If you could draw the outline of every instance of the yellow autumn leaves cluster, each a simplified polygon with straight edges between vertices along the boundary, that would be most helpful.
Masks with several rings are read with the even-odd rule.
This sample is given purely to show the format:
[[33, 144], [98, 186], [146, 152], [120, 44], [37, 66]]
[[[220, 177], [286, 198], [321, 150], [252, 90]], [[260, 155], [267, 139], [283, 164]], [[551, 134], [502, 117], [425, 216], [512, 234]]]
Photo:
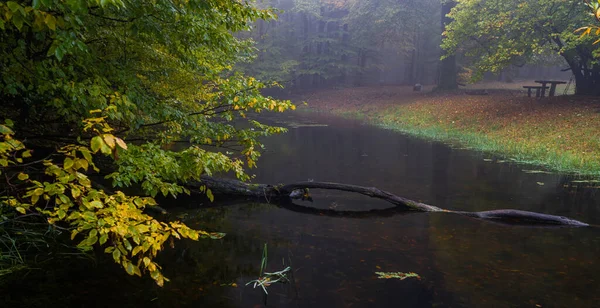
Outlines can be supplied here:
[[[90, 139], [89, 146], [73, 145], [62, 147], [59, 152], [65, 156], [61, 163], [56, 163], [49, 159], [43, 161], [46, 177], [42, 181], [30, 178], [28, 172], [20, 172], [16, 175], [18, 184], [27, 186], [26, 192], [21, 196], [3, 197], [2, 203], [12, 207], [21, 214], [36, 213], [47, 215], [49, 223], [71, 229], [71, 239], [80, 239], [78, 247], [85, 251], [96, 245], [105, 246], [105, 252], [112, 255], [116, 263], [121, 264], [128, 274], [140, 276], [146, 272], [161, 286], [166, 280], [154, 259], [168, 240], [186, 238], [196, 240], [201, 237], [206, 238], [221, 238], [223, 234], [192, 230], [184, 224], [177, 221], [166, 223], [157, 220], [143, 212], [145, 207], [157, 205], [153, 198], [126, 195], [119, 191], [110, 193], [94, 187], [86, 174], [90, 166], [98, 170], [93, 161], [93, 154], [109, 155], [128, 148], [122, 139], [105, 132], [111, 130], [110, 126], [104, 121], [104, 117], [86, 119], [86, 129], [96, 134]], [[31, 154], [20, 141], [14, 139], [9, 125], [0, 125], [2, 136], [0, 144], [0, 167], [25, 165]]]

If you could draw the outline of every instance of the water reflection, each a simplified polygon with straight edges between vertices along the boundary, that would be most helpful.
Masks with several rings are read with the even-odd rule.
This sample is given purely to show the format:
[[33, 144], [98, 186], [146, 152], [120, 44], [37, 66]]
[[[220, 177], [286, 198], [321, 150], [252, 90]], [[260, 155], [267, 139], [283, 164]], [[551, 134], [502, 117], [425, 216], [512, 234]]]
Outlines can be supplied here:
[[[9, 306], [34, 307], [49, 305], [98, 307], [115, 306], [184, 307], [197, 306], [220, 307], [260, 307], [265, 303], [262, 291], [243, 284], [257, 277], [263, 244], [269, 243], [269, 271], [278, 271], [290, 263], [294, 269], [292, 284], [270, 286], [267, 307], [536, 307], [595, 307], [600, 300], [600, 264], [600, 228], [534, 228], [500, 225], [442, 213], [407, 213], [393, 209], [384, 201], [341, 192], [310, 190], [315, 202], [298, 204], [316, 209], [241, 202], [220, 208], [182, 209], [172, 212], [194, 227], [229, 233], [224, 240], [195, 242], [183, 241], [161, 255], [165, 273], [172, 281], [160, 290], [147, 279], [131, 278], [109, 260], [90, 269], [89, 263], [65, 270], [31, 272], [26, 278], [15, 277], [0, 288], [7, 294], [0, 299]], [[293, 123], [290, 133], [265, 140], [267, 150], [256, 169], [256, 182], [285, 183], [310, 179], [377, 187], [411, 199], [452, 209], [473, 211], [503, 208], [513, 208], [566, 216], [598, 225], [600, 199], [595, 189], [572, 183], [568, 177], [552, 174], [522, 172], [533, 167], [507, 163], [490, 156], [406, 137], [394, 132], [340, 119], [301, 114], [266, 120]], [[375, 271], [417, 272], [423, 278], [403, 281], [376, 279]], [[352, 214], [371, 209], [380, 209], [369, 214]], [[199, 207], [199, 201], [190, 200], [188, 206]], [[314, 126], [324, 122], [329, 126]]]

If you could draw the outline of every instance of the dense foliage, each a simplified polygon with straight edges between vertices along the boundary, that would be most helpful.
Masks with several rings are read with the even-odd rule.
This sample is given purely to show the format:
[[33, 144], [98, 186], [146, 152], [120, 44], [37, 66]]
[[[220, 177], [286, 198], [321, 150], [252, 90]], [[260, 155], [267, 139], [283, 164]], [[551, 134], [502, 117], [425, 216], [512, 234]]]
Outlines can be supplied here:
[[600, 65], [598, 61], [597, 47], [592, 44], [594, 40], [591, 36], [581, 36], [575, 32], [578, 28], [590, 24], [592, 20], [587, 13], [587, 8], [581, 0], [542, 0], [530, 1], [514, 0], [504, 1], [482, 0], [459, 0], [449, 16], [454, 20], [447, 27], [442, 47], [452, 53], [460, 53], [467, 56], [480, 76], [487, 71], [497, 72], [510, 65], [522, 65], [540, 55], [556, 53], [563, 57], [575, 77], [577, 94], [585, 94], [600, 95]]
[[[144, 212], [145, 207], [156, 205], [153, 197], [158, 194], [174, 196], [188, 192], [181, 184], [208, 174], [231, 172], [244, 181], [249, 179], [246, 168], [255, 166], [261, 145], [256, 138], [283, 131], [245, 118], [248, 112], [283, 111], [295, 107], [288, 101], [278, 101], [260, 94], [266, 84], [231, 70], [237, 62], [251, 59], [251, 41], [238, 38], [233, 33], [249, 30], [255, 20], [275, 18], [272, 9], [258, 9], [247, 1], [227, 0], [164, 0], [144, 1], [122, 0], [34, 0], [32, 1], [0, 1], [0, 96], [3, 116], [7, 119], [0, 127], [0, 171], [4, 178], [0, 228], [21, 221], [23, 217], [41, 217], [56, 228], [70, 230], [80, 249], [89, 250], [100, 245], [132, 276], [147, 273], [161, 286], [165, 278], [153, 259], [168, 241], [181, 238], [220, 238], [221, 234], [193, 230], [178, 221], [162, 222]], [[106, 175], [115, 188], [133, 186], [142, 191], [142, 197], [104, 188], [93, 174]], [[200, 187], [212, 201], [211, 190]]]

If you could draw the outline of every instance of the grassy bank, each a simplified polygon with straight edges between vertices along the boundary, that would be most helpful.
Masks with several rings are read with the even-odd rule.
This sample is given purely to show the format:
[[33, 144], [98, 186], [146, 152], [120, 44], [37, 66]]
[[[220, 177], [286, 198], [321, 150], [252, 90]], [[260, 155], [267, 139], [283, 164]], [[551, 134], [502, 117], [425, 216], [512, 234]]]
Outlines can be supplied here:
[[306, 100], [312, 110], [329, 112], [347, 117], [362, 119], [368, 122], [429, 139], [448, 141], [478, 150], [494, 153], [523, 162], [541, 165], [553, 170], [592, 176], [600, 176], [600, 98], [561, 96], [541, 99], [529, 98], [517, 91], [497, 90], [490, 90], [488, 95], [465, 95], [463, 91], [444, 93], [413, 92], [409, 87], [390, 87], [379, 87], [329, 90], [305, 95], [301, 98]]

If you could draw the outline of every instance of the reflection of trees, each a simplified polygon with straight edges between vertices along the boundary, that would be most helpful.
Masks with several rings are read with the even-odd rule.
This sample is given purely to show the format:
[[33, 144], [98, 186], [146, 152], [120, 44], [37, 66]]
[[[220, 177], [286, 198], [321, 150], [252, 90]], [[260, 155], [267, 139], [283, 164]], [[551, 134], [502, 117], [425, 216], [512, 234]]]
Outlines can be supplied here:
[[[107, 258], [99, 258], [96, 265], [87, 260], [59, 258], [54, 262], [43, 263], [43, 268], [33, 270], [28, 273], [2, 277], [0, 284], [0, 302], [7, 307], [109, 307], [113, 306], [136, 307], [142, 305], [153, 307], [170, 307], [193, 306], [220, 307], [237, 306], [239, 303], [229, 297], [233, 287], [220, 285], [236, 282], [242, 277], [254, 277], [258, 274], [262, 249], [266, 237], [259, 230], [254, 228], [240, 232], [231, 223], [231, 209], [215, 208], [169, 214], [184, 219], [190, 225], [228, 232], [224, 240], [174, 241], [174, 249], [166, 249], [159, 256], [166, 277], [172, 280], [162, 288], [158, 288], [151, 280], [128, 276], [120, 267]], [[268, 236], [269, 248], [288, 247], [290, 243], [280, 238]], [[263, 295], [258, 290], [245, 295], [254, 303], [260, 303]], [[265, 205], [249, 206], [243, 211], [264, 210]]]
[[573, 217], [579, 217], [583, 220], [585, 220], [591, 224], [600, 224], [600, 217], [599, 213], [600, 205], [600, 189], [589, 183], [573, 183], [574, 178], [562, 176], [555, 186], [554, 190], [547, 193], [539, 202], [539, 207], [546, 207], [551, 208], [554, 213], [561, 215]]
[[463, 298], [465, 306], [484, 307], [533, 306], [537, 304], [556, 307], [590, 307], [596, 305], [600, 296], [596, 292], [588, 292], [597, 288], [595, 281], [600, 273], [596, 265], [600, 247], [600, 243], [588, 240], [597, 236], [597, 230], [587, 228], [581, 229], [553, 229], [508, 227], [462, 219], [455, 219], [450, 216], [432, 215], [429, 240], [434, 252], [435, 267], [444, 275], [444, 287], [458, 297]]
[[448, 176], [449, 162], [452, 149], [446, 145], [438, 143], [433, 143], [431, 152], [433, 153], [432, 158], [432, 165], [433, 167], [431, 171], [432, 176], [431, 193], [436, 205], [440, 207], [447, 207], [448, 189]]

